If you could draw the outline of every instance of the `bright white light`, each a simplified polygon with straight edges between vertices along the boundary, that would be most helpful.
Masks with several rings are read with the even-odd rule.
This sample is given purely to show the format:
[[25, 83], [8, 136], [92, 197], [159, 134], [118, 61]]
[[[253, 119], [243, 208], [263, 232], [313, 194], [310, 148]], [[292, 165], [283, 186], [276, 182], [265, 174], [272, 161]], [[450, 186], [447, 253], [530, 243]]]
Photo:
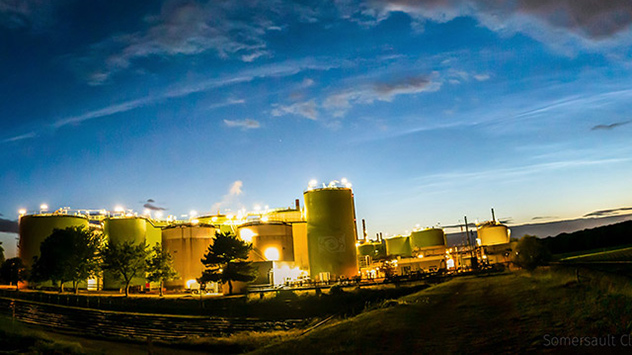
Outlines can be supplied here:
[[269, 219], [268, 216], [263, 216], [261, 219], [262, 222], [268, 222]]
[[312, 188], [316, 186], [317, 186], [318, 182], [316, 179], [313, 179], [309, 181], [308, 186], [308, 187]]
[[199, 220], [198, 219], [195, 219], [191, 220], [191, 223], [194, 224], [194, 225], [199, 223]]
[[269, 247], [264, 251], [264, 255], [268, 261], [278, 261], [280, 257], [279, 251], [277, 248], [273, 247]]
[[157, 219], [161, 219], [163, 217], [163, 213], [161, 211], [157, 211], [155, 214], [155, 216]]
[[352, 188], [352, 184], [351, 183], [347, 183], [346, 182], [345, 187], [350, 188]]
[[215, 222], [219, 219], [217, 218], [219, 217], [216, 216], [212, 217], [211, 221], [212, 219], [212, 222]]
[[20, 214], [21, 216], [25, 214], [26, 214], [27, 210], [26, 212], [26, 209], [21, 209], [17, 212], [19, 212], [19, 216]]
[[197, 285], [198, 284], [196, 280], [195, 279], [191, 279], [186, 281], [186, 287], [187, 289], [191, 289], [192, 287]]
[[455, 266], [455, 261], [453, 259], [449, 259], [446, 261], [446, 265], [448, 269], [453, 269]]
[[197, 211], [193, 210], [192, 209], [189, 213], [189, 216], [192, 218], [196, 216], [197, 216]]
[[41, 204], [40, 206], [40, 210], [45, 211], [49, 210], [48, 209], [48, 205], [46, 204]]
[[239, 230], [240, 239], [241, 238], [244, 242], [248, 243], [252, 243], [253, 237], [257, 235], [250, 229], [248, 228], [243, 228]]
[[102, 215], [106, 215], [107, 213], [108, 212], [104, 209], [103, 209], [98, 212]]
[[226, 215], [226, 218], [230, 220], [231, 220], [235, 217], [233, 216], [235, 215], [230, 214]]
[[259, 205], [255, 205], [254, 207], [254, 211], [257, 212], [259, 212], [261, 210], [261, 206]]
[[345, 185], [349, 182], [348, 181], [346, 178], [342, 178], [340, 182]]
[[125, 209], [121, 206], [116, 206], [114, 209], [115, 212], [121, 213], [125, 212]]
[[144, 211], [144, 215], [150, 215], [151, 213], [152, 212], [148, 209], [145, 209]]

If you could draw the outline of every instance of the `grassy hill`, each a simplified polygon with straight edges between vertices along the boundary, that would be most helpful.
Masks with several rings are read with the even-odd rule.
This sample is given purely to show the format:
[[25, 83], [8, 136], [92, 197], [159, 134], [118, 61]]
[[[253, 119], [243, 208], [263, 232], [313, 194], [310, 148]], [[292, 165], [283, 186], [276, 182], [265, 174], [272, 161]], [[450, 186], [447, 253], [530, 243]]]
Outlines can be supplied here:
[[[402, 353], [509, 353], [539, 351], [547, 350], [573, 352], [578, 349], [571, 347], [552, 347], [553, 343], [561, 337], [602, 337], [609, 334], [618, 335], [629, 334], [632, 323], [632, 297], [628, 294], [613, 291], [612, 286], [607, 293], [600, 285], [577, 284], [571, 274], [566, 274], [545, 269], [532, 274], [522, 272], [486, 277], [468, 277], [460, 278], [390, 302], [383, 303], [383, 308], [375, 309], [346, 320], [318, 328], [298, 338], [294, 338], [257, 350], [255, 354], [280, 353], [360, 353], [365, 354]], [[596, 349], [583, 347], [583, 351]], [[617, 350], [625, 350], [620, 345]]]

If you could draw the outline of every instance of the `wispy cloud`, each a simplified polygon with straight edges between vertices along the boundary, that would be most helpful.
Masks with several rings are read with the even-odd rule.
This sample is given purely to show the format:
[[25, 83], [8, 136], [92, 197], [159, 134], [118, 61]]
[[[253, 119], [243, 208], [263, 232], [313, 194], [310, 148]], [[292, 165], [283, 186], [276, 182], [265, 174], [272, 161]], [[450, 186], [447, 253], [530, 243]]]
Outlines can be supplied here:
[[271, 111], [272, 116], [276, 117], [289, 114], [293, 115], [297, 115], [305, 117], [309, 119], [316, 120], [318, 116], [317, 105], [314, 99], [306, 102], [297, 103], [290, 105], [286, 106], [278, 105]]
[[618, 127], [625, 125], [631, 122], [630, 120], [627, 121], [617, 122], [610, 124], [603, 124], [597, 125], [591, 128], [591, 130], [595, 131], [596, 130], [611, 130]]
[[55, 1], [39, 0], [0, 0], [0, 25], [10, 29], [22, 29], [27, 28], [37, 30], [47, 26], [52, 22], [54, 9], [58, 5]]
[[210, 105], [206, 108], [211, 109], [213, 109], [230, 106], [243, 104], [247, 101], [244, 99], [228, 99], [228, 100]]
[[[209, 1], [205, 3], [201, 2], [166, 1], [159, 14], [147, 17], [148, 26], [145, 30], [133, 33], [116, 35], [92, 46], [81, 61], [97, 65], [101, 67], [89, 74], [90, 84], [99, 85], [108, 81], [112, 74], [130, 67], [136, 59], [154, 56], [196, 55], [210, 50], [215, 51], [218, 56], [224, 58], [235, 56], [245, 62], [251, 62], [259, 57], [270, 54], [263, 39], [266, 29], [271, 26], [270, 21], [259, 15], [268, 9], [254, 1], [238, 4], [230, 2]], [[249, 11], [243, 11], [243, 7], [249, 8]]]
[[419, 76], [410, 76], [398, 80], [387, 82], [374, 82], [365, 84], [336, 93], [331, 95], [326, 98], [323, 104], [324, 108], [332, 112], [334, 117], [342, 117], [355, 104], [370, 104], [377, 100], [390, 102], [395, 97], [399, 95], [407, 95], [425, 92], [437, 91], [441, 87], [441, 83], [437, 81], [433, 81], [430, 76], [421, 75]]
[[236, 120], [232, 120], [224, 119], [223, 121], [226, 126], [229, 127], [235, 127], [245, 129], [256, 129], [261, 127], [260, 123], [257, 121], [252, 119]]
[[[59, 119], [51, 125], [54, 128], [59, 128], [67, 125], [76, 124], [92, 119], [111, 116], [112, 115], [129, 111], [142, 107], [151, 105], [165, 100], [184, 97], [193, 94], [228, 86], [241, 84], [262, 78], [291, 76], [306, 70], [328, 70], [339, 65], [333, 62], [327, 63], [322, 63], [318, 60], [311, 58], [307, 58], [300, 60], [295, 60], [269, 64], [252, 69], [243, 70], [232, 75], [178, 86], [168, 89], [161, 94], [151, 97], [128, 101], [87, 112], [83, 114]], [[228, 100], [226, 104], [237, 104], [242, 103], [242, 100]]]
[[522, 166], [474, 171], [459, 171], [429, 175], [417, 178], [419, 188], [425, 188], [449, 185], [459, 182], [466, 181], [470, 182], [485, 181], [500, 181], [509, 182], [518, 180], [533, 176], [538, 176], [546, 172], [552, 171], [610, 164], [615, 164], [630, 160], [622, 158], [605, 158], [603, 159], [594, 159], [558, 161], [528, 165]]
[[4, 139], [3, 141], [2, 139], [2, 143], [7, 143], [19, 141], [32, 138], [34, 138], [38, 135], [34, 132], [30, 132], [30, 133], [20, 135]]

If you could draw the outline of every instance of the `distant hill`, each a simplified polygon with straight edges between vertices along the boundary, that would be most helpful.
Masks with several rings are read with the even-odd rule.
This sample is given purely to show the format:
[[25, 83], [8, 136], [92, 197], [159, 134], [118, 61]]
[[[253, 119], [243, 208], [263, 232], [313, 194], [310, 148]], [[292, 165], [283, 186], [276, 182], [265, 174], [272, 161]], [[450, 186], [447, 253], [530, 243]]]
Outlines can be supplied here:
[[563, 233], [553, 237], [548, 237], [541, 240], [553, 254], [559, 254], [571, 252], [626, 245], [632, 244], [632, 221], [625, 221], [619, 223], [578, 231], [571, 233]]

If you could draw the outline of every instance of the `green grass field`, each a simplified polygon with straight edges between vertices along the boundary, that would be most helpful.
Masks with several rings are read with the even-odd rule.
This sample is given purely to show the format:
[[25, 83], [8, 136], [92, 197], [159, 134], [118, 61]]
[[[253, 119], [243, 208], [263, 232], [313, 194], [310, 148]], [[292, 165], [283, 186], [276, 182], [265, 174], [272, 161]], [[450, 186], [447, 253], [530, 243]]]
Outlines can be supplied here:
[[510, 353], [549, 350], [571, 352], [594, 349], [559, 348], [547, 347], [553, 337], [601, 337], [609, 335], [629, 334], [632, 326], [632, 297], [613, 289], [605, 292], [599, 284], [577, 284], [571, 273], [555, 272], [545, 269], [533, 273], [519, 272], [487, 277], [469, 277], [456, 279], [386, 304], [384, 308], [371, 310], [358, 316], [321, 327], [303, 336], [259, 349], [254, 353], [356, 353], [369, 354], [392, 353]]

